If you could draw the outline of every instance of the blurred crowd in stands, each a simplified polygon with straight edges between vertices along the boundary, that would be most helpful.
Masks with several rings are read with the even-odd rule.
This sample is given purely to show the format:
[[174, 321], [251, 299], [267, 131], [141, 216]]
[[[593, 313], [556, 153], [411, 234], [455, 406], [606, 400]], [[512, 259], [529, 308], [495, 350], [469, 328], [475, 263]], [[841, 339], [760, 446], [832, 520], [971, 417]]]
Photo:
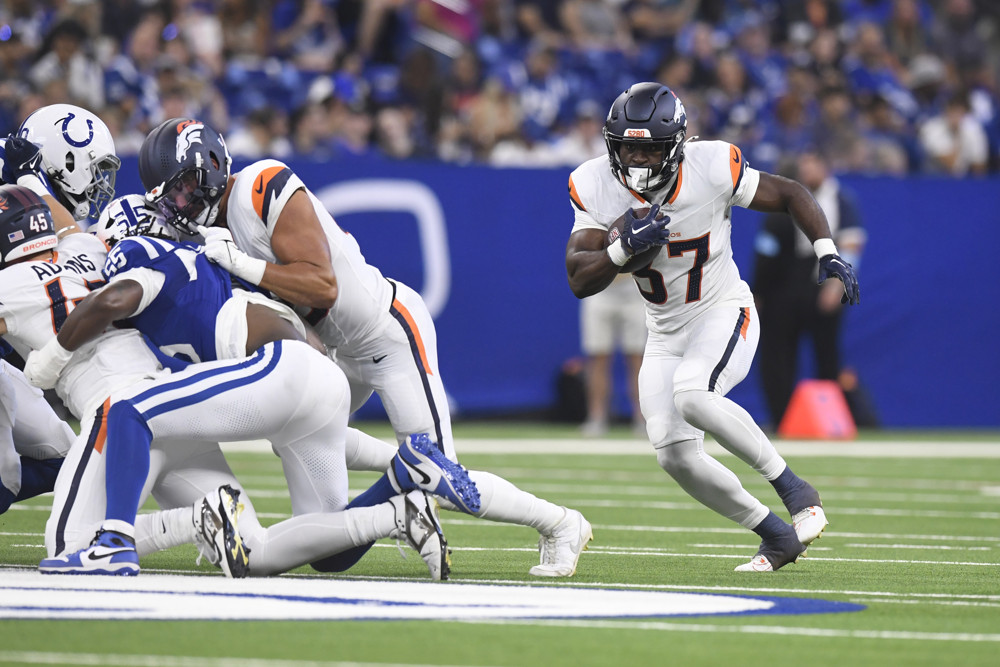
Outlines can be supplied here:
[[821, 151], [835, 171], [874, 174], [978, 174], [1000, 171], [1000, 0], [185, 0], [4, 0], [0, 5], [0, 131], [5, 137], [35, 107], [65, 101], [97, 111], [114, 133], [120, 155], [135, 154], [146, 132], [165, 118], [187, 115], [203, 118], [225, 133], [235, 158], [424, 159], [503, 166], [573, 166], [605, 151], [600, 129], [611, 101], [634, 81], [657, 80], [675, 89], [687, 108], [690, 134], [737, 143], [756, 167], [774, 171], [807, 147]]

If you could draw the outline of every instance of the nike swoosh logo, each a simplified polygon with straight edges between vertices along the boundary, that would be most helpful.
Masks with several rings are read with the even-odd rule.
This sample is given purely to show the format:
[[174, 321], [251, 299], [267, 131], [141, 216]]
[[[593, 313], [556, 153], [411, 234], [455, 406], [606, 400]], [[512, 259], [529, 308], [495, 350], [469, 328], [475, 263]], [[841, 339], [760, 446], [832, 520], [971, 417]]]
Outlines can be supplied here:
[[107, 558], [116, 555], [120, 553], [126, 553], [132, 551], [131, 549], [120, 549], [118, 550], [105, 552], [101, 554], [97, 554], [96, 552], [92, 552], [87, 556], [91, 560], [99, 560]]
[[258, 181], [257, 187], [255, 188], [255, 192], [259, 194], [263, 192], [263, 175], [261, 175]]
[[373, 356], [372, 359], [373, 363], [377, 364], [385, 358], [386, 358], [387, 354], [377, 357]]
[[636, 234], [651, 226], [653, 224], [648, 222], [645, 226], [638, 228], [633, 227], [631, 231], [632, 234]]
[[430, 476], [418, 468], [408, 465], [407, 467], [411, 474], [412, 479], [412, 473], [418, 473], [422, 479], [421, 484], [428, 485], [430, 484], [431, 480]]
[[740, 159], [739, 158], [734, 156], [733, 158], [733, 162], [738, 164], [740, 161]]

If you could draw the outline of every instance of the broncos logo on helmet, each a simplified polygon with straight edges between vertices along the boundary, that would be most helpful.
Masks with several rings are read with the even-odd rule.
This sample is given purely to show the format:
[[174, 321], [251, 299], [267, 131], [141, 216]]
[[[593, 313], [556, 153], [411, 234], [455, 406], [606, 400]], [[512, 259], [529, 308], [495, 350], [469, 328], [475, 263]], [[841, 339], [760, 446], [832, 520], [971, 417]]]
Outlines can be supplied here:
[[[654, 191], [673, 183], [683, 157], [683, 146], [686, 141], [687, 117], [683, 104], [671, 89], [659, 83], [644, 82], [635, 84], [621, 94], [612, 105], [605, 124], [604, 134], [613, 173], [627, 187], [639, 193]], [[628, 164], [623, 160], [623, 146], [628, 151], [655, 153], [658, 161]]]
[[189, 235], [197, 235], [197, 225], [211, 226], [217, 217], [219, 205], [228, 185], [231, 165], [231, 159], [222, 136], [207, 125], [194, 119], [176, 118], [165, 121], [153, 130], [145, 139], [140, 150], [139, 165], [140, 178], [147, 191], [147, 199], [158, 207], [168, 224]]

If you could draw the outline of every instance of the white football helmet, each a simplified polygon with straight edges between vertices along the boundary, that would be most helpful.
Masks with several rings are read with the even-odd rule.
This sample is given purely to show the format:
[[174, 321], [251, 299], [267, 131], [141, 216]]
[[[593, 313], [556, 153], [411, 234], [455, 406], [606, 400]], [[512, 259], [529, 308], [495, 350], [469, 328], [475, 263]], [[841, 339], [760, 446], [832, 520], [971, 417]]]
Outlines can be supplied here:
[[123, 238], [142, 235], [175, 240], [179, 239], [178, 231], [166, 224], [160, 211], [142, 195], [132, 194], [120, 197], [112, 201], [101, 213], [98, 222], [91, 228], [92, 232], [110, 248]]
[[121, 163], [116, 154], [112, 135], [102, 120], [90, 111], [70, 104], [53, 104], [38, 109], [25, 119], [17, 133], [39, 146], [42, 159], [42, 166], [58, 198], [68, 207], [75, 219], [96, 218], [113, 197], [116, 175]]

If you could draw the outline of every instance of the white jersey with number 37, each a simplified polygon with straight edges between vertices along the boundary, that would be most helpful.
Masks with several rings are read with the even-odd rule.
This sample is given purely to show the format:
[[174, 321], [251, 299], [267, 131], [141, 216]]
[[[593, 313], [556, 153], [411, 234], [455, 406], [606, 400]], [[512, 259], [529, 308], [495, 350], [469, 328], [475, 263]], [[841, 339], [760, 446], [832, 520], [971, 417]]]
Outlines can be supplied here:
[[612, 174], [607, 157], [595, 158], [581, 165], [571, 174], [569, 182], [570, 196], [576, 214], [573, 232], [583, 229], [606, 229], [629, 208], [640, 208], [659, 202], [662, 214], [669, 216], [669, 242], [647, 269], [638, 271], [633, 276], [646, 301], [647, 325], [652, 332], [670, 333], [682, 327], [702, 310], [719, 305], [751, 306], [754, 300], [749, 288], [740, 277], [731, 249], [731, 206], [747, 207], [755, 195], [759, 181], [759, 172], [751, 168], [737, 146], [721, 141], [690, 141], [686, 145], [675, 188], [658, 192], [649, 202], [627, 188]]

